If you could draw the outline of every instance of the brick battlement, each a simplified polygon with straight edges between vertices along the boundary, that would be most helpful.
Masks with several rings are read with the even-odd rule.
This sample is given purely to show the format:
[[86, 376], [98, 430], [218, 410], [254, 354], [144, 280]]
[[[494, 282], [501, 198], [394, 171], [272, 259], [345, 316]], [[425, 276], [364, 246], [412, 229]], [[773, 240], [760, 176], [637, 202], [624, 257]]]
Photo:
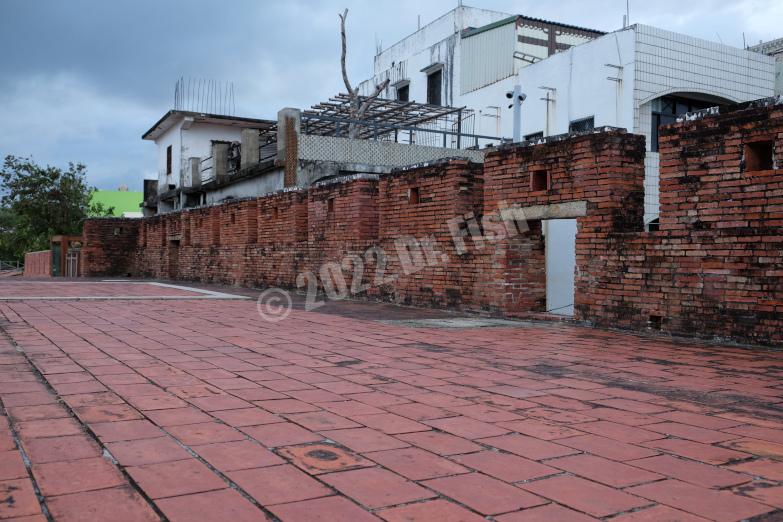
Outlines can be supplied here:
[[[575, 319], [596, 325], [634, 329], [654, 328], [673, 333], [768, 344], [783, 343], [783, 159], [783, 105], [764, 101], [732, 108], [721, 113], [688, 118], [662, 129], [660, 149], [660, 229], [651, 233], [643, 230], [644, 139], [615, 128], [506, 146], [486, 152], [484, 165], [461, 159], [447, 159], [393, 171], [389, 174], [339, 177], [305, 189], [286, 191], [138, 220], [87, 220], [84, 230], [85, 275], [132, 275], [240, 285], [336, 289], [335, 273], [360, 297], [425, 306], [482, 310], [509, 316], [525, 316], [546, 311], [546, 253], [541, 219], [576, 218]], [[499, 231], [492, 220], [500, 208], [523, 209], [528, 225], [516, 235], [476, 242], [469, 239], [484, 226], [484, 233]]]

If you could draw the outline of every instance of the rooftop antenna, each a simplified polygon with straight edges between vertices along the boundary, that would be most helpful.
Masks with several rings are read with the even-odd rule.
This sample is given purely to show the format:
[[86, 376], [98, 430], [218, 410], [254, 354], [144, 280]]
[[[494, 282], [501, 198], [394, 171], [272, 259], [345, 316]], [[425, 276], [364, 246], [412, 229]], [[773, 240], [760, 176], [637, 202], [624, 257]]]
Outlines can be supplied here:
[[745, 35], [744, 31], [742, 32], [743, 44], [743, 49], [746, 49], [747, 51], [747, 47]]
[[722, 39], [717, 31], [716, 30], [716, 35], [721, 44], [723, 44], [723, 43]]
[[624, 23], [624, 26], [627, 27], [625, 24], [630, 24], [630, 7], [629, 9], [630, 0], [626, 0], [626, 13]]
[[417, 15], [417, 31], [421, 29], [421, 14]]
[[224, 82], [215, 80], [187, 78], [181, 77], [175, 82], [174, 97], [174, 110], [197, 112], [217, 113], [222, 115], [235, 116], [235, 91], [233, 82], [228, 81]]

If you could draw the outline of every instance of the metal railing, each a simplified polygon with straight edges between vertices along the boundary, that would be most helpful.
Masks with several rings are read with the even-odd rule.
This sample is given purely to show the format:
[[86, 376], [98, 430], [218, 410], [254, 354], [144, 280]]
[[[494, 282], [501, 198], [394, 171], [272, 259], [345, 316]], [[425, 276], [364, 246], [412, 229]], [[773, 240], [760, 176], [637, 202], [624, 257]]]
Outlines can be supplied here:
[[[366, 139], [378, 141], [388, 141], [398, 143], [458, 149], [467, 148], [478, 148], [489, 145], [499, 145], [502, 141], [502, 137], [481, 135], [463, 131], [468, 125], [473, 126], [473, 120], [459, 118], [451, 125], [445, 128], [440, 122], [430, 126], [426, 124], [417, 126], [401, 125], [375, 120], [358, 120], [326, 115], [302, 115], [302, 132], [307, 134], [310, 127], [318, 126], [318, 130], [315, 134], [339, 137], [348, 137], [350, 129], [354, 128], [357, 139]], [[324, 131], [324, 123], [328, 123], [328, 129]]]
[[212, 180], [215, 178], [214, 160], [212, 156], [210, 156], [199, 161], [199, 168], [201, 179], [202, 184]]
[[24, 268], [24, 264], [19, 261], [4, 261], [0, 260], [0, 272], [10, 272], [19, 271]]

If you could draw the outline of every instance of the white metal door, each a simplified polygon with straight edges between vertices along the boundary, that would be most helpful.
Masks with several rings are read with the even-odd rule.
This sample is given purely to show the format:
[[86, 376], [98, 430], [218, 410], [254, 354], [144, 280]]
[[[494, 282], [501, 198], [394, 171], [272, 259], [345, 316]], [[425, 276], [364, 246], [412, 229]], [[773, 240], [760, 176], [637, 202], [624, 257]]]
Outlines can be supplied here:
[[545, 227], [546, 282], [547, 309], [550, 313], [569, 316], [573, 316], [575, 264], [575, 245], [577, 228], [576, 219], [558, 219], [556, 220], [548, 220], [543, 223]]

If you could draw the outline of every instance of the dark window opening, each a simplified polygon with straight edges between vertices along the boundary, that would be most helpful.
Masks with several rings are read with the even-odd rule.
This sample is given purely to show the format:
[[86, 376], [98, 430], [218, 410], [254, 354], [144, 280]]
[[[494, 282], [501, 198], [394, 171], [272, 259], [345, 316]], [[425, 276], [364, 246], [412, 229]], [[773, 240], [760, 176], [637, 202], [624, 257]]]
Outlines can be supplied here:
[[397, 87], [396, 92], [396, 96], [398, 101], [405, 101], [405, 102], [409, 101], [409, 84]]
[[659, 218], [655, 218], [648, 223], [648, 231], [652, 232], [661, 230], [660, 229], [660, 223]]
[[594, 129], [594, 117], [592, 116], [590, 117], [573, 121], [569, 125], [569, 133], [582, 132], [590, 131]]
[[236, 218], [235, 214], [232, 213], [230, 216], [230, 221], [232, 225], [236, 223]]
[[273, 213], [272, 211], [273, 217], [273, 219], [278, 219], [279, 214], [278, 211], [278, 207], [274, 206], [276, 207], [273, 207]]
[[543, 135], [543, 131], [539, 131], [534, 133], [528, 134], [523, 137], [525, 141], [528, 141], [540, 139], [544, 137]]
[[532, 171], [530, 174], [530, 190], [534, 192], [545, 191], [549, 189], [549, 177], [547, 171], [543, 170], [536, 171]]
[[442, 69], [440, 69], [431, 73], [427, 77], [427, 103], [434, 105], [442, 105], [442, 100], [441, 96], [442, 88]]
[[771, 170], [774, 168], [774, 142], [770, 141], [759, 141], [745, 144], [744, 148], [745, 170], [749, 172]]
[[169, 145], [166, 150], [166, 174], [169, 175], [172, 173], [172, 147], [173, 146]]
[[329, 198], [327, 202], [327, 213], [333, 213], [334, 211], [334, 198]]
[[703, 101], [689, 100], [672, 96], [667, 96], [659, 100], [659, 109], [652, 112], [651, 119], [650, 152], [659, 152], [659, 126], [666, 125], [676, 122], [677, 117], [681, 116], [687, 113], [715, 106], [716, 103]]
[[409, 192], [408, 197], [409, 203], [414, 205], [419, 204], [420, 199], [419, 198], [419, 187], [414, 187], [409, 189]]
[[648, 321], [649, 327], [654, 330], [661, 330], [663, 321], [663, 317], [659, 315], [650, 315]]

